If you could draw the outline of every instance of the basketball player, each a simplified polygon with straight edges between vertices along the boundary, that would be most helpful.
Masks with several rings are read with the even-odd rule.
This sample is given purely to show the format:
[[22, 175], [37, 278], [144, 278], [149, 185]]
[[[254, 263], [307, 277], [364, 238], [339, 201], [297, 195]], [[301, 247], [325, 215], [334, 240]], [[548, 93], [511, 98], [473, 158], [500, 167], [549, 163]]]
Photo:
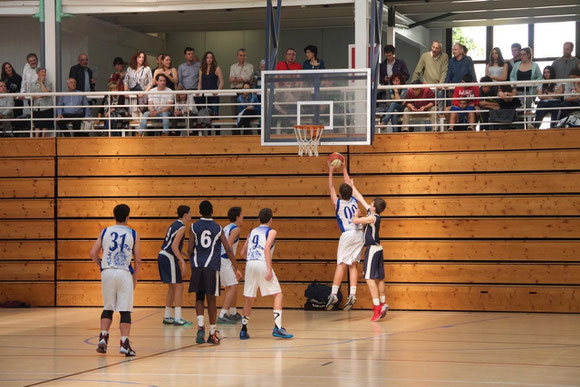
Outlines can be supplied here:
[[369, 205], [364, 198], [356, 188], [352, 180], [350, 180], [353, 190], [353, 194], [360, 204], [364, 206], [367, 211], [367, 217], [360, 217], [358, 211], [354, 214], [353, 223], [356, 224], [364, 225], [364, 245], [367, 246], [365, 253], [363, 268], [363, 277], [365, 278], [371, 294], [373, 305], [373, 314], [371, 321], [377, 321], [385, 316], [389, 307], [386, 303], [385, 287], [384, 278], [385, 278], [384, 269], [383, 250], [380, 241], [379, 233], [380, 229], [380, 213], [386, 208], [386, 204], [383, 199], [378, 197]]
[[245, 340], [250, 338], [247, 328], [250, 317], [251, 309], [256, 297], [258, 288], [262, 296], [274, 295], [273, 309], [274, 321], [273, 336], [286, 339], [294, 337], [282, 327], [282, 313], [283, 295], [277, 278], [272, 267], [272, 255], [274, 250], [275, 240], [277, 232], [270, 227], [272, 223], [272, 210], [268, 208], [262, 208], [259, 213], [260, 226], [253, 229], [250, 233], [244, 245], [241, 250], [241, 256], [247, 259], [244, 289], [245, 302], [243, 310], [242, 327], [240, 333], [240, 339]]
[[[222, 308], [218, 317], [217, 323], [234, 324], [241, 319], [241, 315], [237, 311], [236, 304], [238, 283], [233, 269], [226, 253], [224, 246], [222, 244], [221, 255], [221, 259], [220, 280], [225, 289], [225, 294]], [[231, 223], [224, 227], [223, 231], [235, 256], [239, 242], [240, 228], [243, 222], [242, 207], [233, 207], [228, 210], [228, 218]]]
[[[182, 255], [182, 251], [186, 227], [184, 223], [191, 222], [190, 207], [185, 205], [180, 205], [177, 210], [178, 219], [171, 224], [168, 229], [165, 238], [158, 256], [158, 265], [161, 281], [168, 285], [163, 323], [171, 325], [182, 326], [190, 322], [182, 318], [181, 313], [182, 298], [183, 294], [182, 273], [186, 273], [186, 264]], [[171, 307], [175, 304], [175, 311], [173, 318], [171, 314]]]
[[218, 345], [220, 341], [216, 327], [217, 312], [216, 299], [220, 291], [219, 273], [221, 264], [221, 246], [223, 245], [230, 260], [237, 280], [241, 279], [242, 275], [238, 269], [233, 252], [221, 227], [211, 217], [213, 213], [213, 206], [209, 201], [205, 200], [199, 204], [199, 209], [202, 216], [199, 221], [192, 224], [189, 231], [188, 255], [189, 255], [192, 269], [189, 289], [189, 293], [196, 292], [196, 308], [198, 328], [196, 341], [199, 345], [205, 342], [204, 314], [204, 296], [207, 296], [208, 311], [210, 326], [210, 334], [206, 342]]
[[349, 179], [345, 161], [342, 166], [343, 170], [344, 182], [339, 188], [340, 198], [337, 196], [333, 182], [333, 166], [328, 162], [329, 170], [329, 184], [330, 198], [336, 211], [336, 216], [339, 227], [342, 233], [339, 242], [337, 253], [337, 266], [335, 271], [331, 293], [328, 298], [326, 306], [326, 310], [331, 310], [338, 301], [337, 294], [345, 272], [348, 266], [350, 281], [350, 289], [348, 298], [343, 308], [345, 310], [350, 310], [356, 301], [356, 291], [357, 287], [358, 271], [357, 267], [363, 246], [363, 235], [361, 226], [353, 223], [354, 214], [358, 211], [358, 205], [356, 199], [352, 197], [352, 187], [347, 183]]
[[[131, 323], [131, 312], [133, 308], [133, 294], [138, 278], [141, 261], [140, 250], [140, 240], [135, 230], [128, 227], [127, 223], [129, 219], [130, 208], [124, 204], [119, 204], [114, 209], [115, 225], [105, 228], [100, 234], [90, 251], [90, 257], [101, 268], [101, 283], [104, 306], [100, 322], [101, 331], [97, 348], [97, 352], [106, 354], [109, 337], [109, 330], [111, 325], [114, 311], [118, 311], [121, 317], [120, 322], [121, 339], [119, 352], [128, 357], [137, 355], [130, 345], [129, 338]], [[130, 270], [130, 264], [133, 256], [135, 260], [135, 268], [132, 276]], [[102, 249], [102, 259], [99, 258], [99, 253]]]

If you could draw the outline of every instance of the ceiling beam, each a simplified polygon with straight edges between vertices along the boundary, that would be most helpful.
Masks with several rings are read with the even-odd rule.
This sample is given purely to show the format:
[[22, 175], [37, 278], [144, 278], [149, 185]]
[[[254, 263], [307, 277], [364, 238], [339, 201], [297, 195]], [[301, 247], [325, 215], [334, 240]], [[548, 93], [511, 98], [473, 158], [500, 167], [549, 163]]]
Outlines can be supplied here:
[[503, 10], [523, 8], [550, 8], [558, 6], [570, 6], [576, 4], [573, 0], [552, 0], [548, 2], [544, 0], [497, 0], [495, 1], [459, 2], [454, 2], [450, 1], [443, 3], [434, 3], [430, 2], [426, 4], [400, 5], [396, 7], [397, 11], [408, 16], [419, 14], [432, 13], [483, 11]]

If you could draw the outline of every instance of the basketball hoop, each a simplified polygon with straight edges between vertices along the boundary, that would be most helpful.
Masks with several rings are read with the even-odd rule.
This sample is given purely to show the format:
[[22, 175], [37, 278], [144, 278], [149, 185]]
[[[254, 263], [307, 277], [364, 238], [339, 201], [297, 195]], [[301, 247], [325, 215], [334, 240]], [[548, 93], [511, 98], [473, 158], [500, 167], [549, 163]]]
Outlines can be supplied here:
[[298, 146], [298, 155], [301, 156], [307, 154], [310, 156], [318, 156], [318, 146], [320, 145], [320, 141], [324, 129], [324, 125], [294, 125], [294, 130]]

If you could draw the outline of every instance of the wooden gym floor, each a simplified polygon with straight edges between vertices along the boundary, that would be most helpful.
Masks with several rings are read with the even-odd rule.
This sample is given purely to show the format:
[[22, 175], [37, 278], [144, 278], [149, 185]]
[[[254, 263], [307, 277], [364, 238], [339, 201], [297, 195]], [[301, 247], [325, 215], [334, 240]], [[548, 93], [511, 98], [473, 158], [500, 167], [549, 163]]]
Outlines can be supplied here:
[[[83, 386], [350, 386], [477, 386], [484, 385], [567, 386], [580, 384], [580, 314], [548, 314], [391, 311], [380, 323], [370, 323], [370, 311], [332, 312], [307, 312], [300, 310], [286, 310], [283, 315], [284, 325], [296, 337], [290, 341], [271, 338], [272, 318], [271, 310], [254, 310], [250, 324], [251, 339], [243, 342], [238, 339], [239, 326], [219, 326], [224, 339], [219, 346], [194, 344], [196, 328], [165, 326], [161, 324], [163, 313], [162, 308], [139, 308], [134, 311], [132, 337], [137, 356], [129, 360], [118, 354], [119, 330], [112, 329], [108, 355], [95, 353], [100, 308], [36, 308], [32, 309], [0, 309], [0, 386], [42, 385]], [[191, 321], [194, 317], [194, 309], [186, 308], [183, 315]], [[116, 313], [113, 327], [117, 327], [119, 317]]]

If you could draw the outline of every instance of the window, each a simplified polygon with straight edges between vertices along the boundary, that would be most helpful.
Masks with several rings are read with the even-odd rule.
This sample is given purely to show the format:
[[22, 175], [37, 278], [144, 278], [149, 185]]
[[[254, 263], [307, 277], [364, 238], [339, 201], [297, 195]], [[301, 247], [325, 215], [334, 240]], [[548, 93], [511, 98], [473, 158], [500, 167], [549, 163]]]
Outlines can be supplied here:
[[458, 42], [468, 47], [468, 54], [474, 61], [481, 60], [486, 60], [486, 55], [485, 51], [486, 47], [486, 27], [482, 26], [475, 27], [461, 27], [453, 28], [453, 44]]
[[494, 47], [499, 47], [505, 60], [508, 61], [512, 58], [511, 47], [512, 43], [519, 43], [523, 47], [528, 47], [528, 24], [520, 24], [516, 25], [502, 25], [494, 26], [493, 31], [493, 37]]
[[534, 31], [534, 58], [542, 58], [561, 57], [563, 53], [563, 44], [566, 42], [573, 42], [576, 46], [575, 37], [576, 39], [575, 22], [541, 23], [535, 24]]

